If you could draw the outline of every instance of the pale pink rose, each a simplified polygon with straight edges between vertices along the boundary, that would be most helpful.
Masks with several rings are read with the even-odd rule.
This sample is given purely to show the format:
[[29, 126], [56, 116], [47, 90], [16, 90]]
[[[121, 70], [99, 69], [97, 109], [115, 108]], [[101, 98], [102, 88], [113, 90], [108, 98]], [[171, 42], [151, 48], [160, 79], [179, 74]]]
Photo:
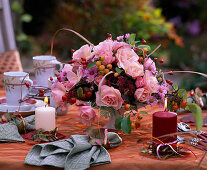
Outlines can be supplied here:
[[72, 71], [73, 67], [73, 66], [69, 64], [65, 64], [64, 69], [63, 67], [62, 72], [66, 72], [67, 74], [68, 71]]
[[[94, 83], [98, 86], [101, 81], [103, 77], [102, 75], [97, 75], [95, 78], [95, 79]], [[102, 85], [105, 85], [106, 83], [106, 79], [104, 79], [102, 83]]]
[[114, 49], [115, 51], [120, 48], [125, 47], [130, 47], [129, 44], [128, 44], [124, 42], [122, 42], [114, 41], [113, 47], [113, 51]]
[[126, 66], [125, 62], [128, 61], [131, 63], [135, 62], [138, 63], [138, 58], [139, 58], [138, 56], [130, 47], [126, 46], [127, 47], [122, 47], [117, 50], [116, 57], [118, 61], [117, 65], [118, 65], [119, 68], [121, 68], [125, 69], [125, 64]]
[[157, 92], [158, 84], [157, 78], [150, 73], [150, 71], [146, 70], [145, 73], [144, 77], [145, 87], [152, 93], [153, 93]]
[[91, 59], [92, 59], [93, 55], [91, 51], [92, 51], [92, 47], [86, 44], [87, 45], [83, 45], [80, 49], [75, 51], [73, 54], [72, 58], [76, 61], [79, 61], [80, 62], [82, 58], [85, 58], [86, 60], [87, 61]]
[[102, 87], [101, 85], [101, 90], [97, 92], [96, 93], [96, 104], [99, 106], [104, 106], [111, 107], [117, 110], [120, 109], [124, 101], [123, 100], [121, 96], [121, 94], [119, 90], [112, 87], [106, 86], [108, 85], [103, 85]]
[[139, 88], [135, 91], [134, 96], [136, 101], [141, 102], [145, 102], [151, 94], [149, 90], [145, 88]]
[[67, 106], [67, 102], [62, 100], [62, 95], [63, 97], [66, 93], [66, 89], [64, 85], [60, 82], [57, 82], [55, 85], [55, 86], [52, 91], [52, 96], [56, 106], [57, 107], [61, 106], [59, 107], [64, 111], [66, 110]]
[[125, 73], [130, 76], [134, 79], [135, 79], [140, 76], [143, 76], [144, 74], [144, 70], [143, 65], [138, 62], [134, 62], [126, 61], [124, 62], [123, 62]]
[[66, 87], [66, 91], [67, 89], [68, 91], [72, 89], [81, 79], [83, 75], [83, 71], [82, 67], [79, 67], [78, 71], [77, 69], [77, 74], [76, 74], [72, 71], [68, 71], [67, 73], [67, 77], [68, 81], [64, 82], [64, 86]]
[[140, 77], [137, 77], [135, 84], [137, 88], [143, 87], [144, 85], [144, 81], [143, 77], [139, 76]]
[[84, 124], [90, 126], [91, 126], [91, 123], [96, 121], [96, 119], [97, 119], [95, 110], [90, 106], [80, 106], [79, 108], [80, 112], [81, 112], [79, 116], [79, 120]]
[[113, 41], [108, 39], [104, 41], [99, 43], [97, 46], [95, 46], [93, 50], [94, 50], [94, 55], [99, 58], [99, 57], [103, 56], [105, 57], [104, 64], [108, 64], [113, 62], [114, 61], [113, 52]]

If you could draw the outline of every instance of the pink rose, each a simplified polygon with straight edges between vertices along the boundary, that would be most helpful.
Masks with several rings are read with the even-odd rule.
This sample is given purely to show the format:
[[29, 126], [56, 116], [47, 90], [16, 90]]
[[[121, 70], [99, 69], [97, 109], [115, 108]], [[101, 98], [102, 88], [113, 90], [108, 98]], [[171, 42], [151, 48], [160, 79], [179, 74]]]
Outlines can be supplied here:
[[138, 62], [134, 62], [126, 61], [124, 62], [123, 62], [125, 73], [130, 76], [134, 79], [135, 79], [140, 76], [143, 76], [144, 74], [144, 72], [143, 65]]
[[93, 50], [94, 50], [94, 52], [95, 56], [99, 58], [99, 57], [103, 56], [105, 57], [104, 64], [108, 64], [113, 62], [115, 58], [113, 56], [113, 41], [108, 39], [104, 41], [99, 43], [97, 46], [95, 46]]
[[145, 102], [151, 94], [149, 90], [145, 88], [138, 88], [135, 92], [134, 96], [136, 101], [141, 102]]
[[54, 87], [52, 91], [52, 96], [55, 103], [56, 107], [59, 107], [59, 105], [63, 112], [64, 111], [65, 111], [67, 107], [67, 102], [62, 100], [62, 96], [66, 94], [66, 89], [62, 83], [61, 82], [57, 82]]
[[137, 77], [135, 84], [137, 88], [143, 87], [144, 85], [144, 81], [143, 77], [139, 76], [140, 77]]
[[104, 106], [111, 107], [117, 110], [120, 109], [124, 101], [123, 100], [121, 96], [121, 94], [119, 90], [112, 87], [106, 86], [108, 85], [103, 85], [102, 87], [101, 85], [101, 90], [97, 92], [96, 93], [96, 104], [99, 106]]
[[91, 51], [92, 51], [92, 47], [86, 44], [87, 45], [83, 45], [80, 49], [75, 51], [73, 54], [72, 58], [76, 61], [79, 61], [80, 63], [81, 59], [81, 58], [85, 58], [87, 62], [89, 60], [93, 57], [93, 55]]
[[130, 47], [129, 44], [128, 44], [124, 42], [122, 42], [114, 41], [113, 47], [113, 51], [114, 49], [115, 51], [120, 48], [125, 47]]
[[[97, 86], [98, 86], [101, 81], [103, 77], [102, 75], [98, 75], [95, 77], [95, 81], [94, 81]], [[102, 85], [105, 85], [106, 83], [106, 79], [104, 79], [102, 83]]]
[[90, 106], [80, 106], [79, 108], [80, 112], [81, 112], [79, 116], [79, 120], [84, 124], [90, 126], [91, 126], [91, 123], [96, 121], [97, 117], [96, 119], [96, 113], [94, 109]]
[[144, 77], [145, 87], [152, 93], [153, 93], [157, 92], [158, 84], [157, 78], [153, 76], [150, 72], [151, 71], [146, 70], [145, 73]]
[[127, 47], [122, 47], [117, 50], [116, 57], [118, 61], [117, 65], [118, 65], [119, 68], [121, 68], [125, 69], [126, 64], [124, 63], [127, 61], [131, 62], [129, 63], [137, 62], [138, 64], [138, 58], [139, 58], [138, 56], [130, 47], [126, 46]]

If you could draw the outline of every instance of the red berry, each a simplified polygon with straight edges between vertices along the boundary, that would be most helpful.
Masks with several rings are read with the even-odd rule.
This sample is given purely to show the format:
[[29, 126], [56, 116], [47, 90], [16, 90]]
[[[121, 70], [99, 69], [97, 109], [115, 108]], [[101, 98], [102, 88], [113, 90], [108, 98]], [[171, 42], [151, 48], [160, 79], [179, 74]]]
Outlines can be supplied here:
[[67, 62], [69, 63], [67, 64], [72, 64], [72, 60], [71, 60]]
[[152, 59], [154, 60], [154, 62], [158, 59], [156, 58]]
[[20, 104], [21, 103], [25, 101], [22, 99], [19, 100]]
[[21, 114], [20, 113], [15, 116], [20, 117], [21, 117]]
[[138, 61], [141, 63], [143, 61], [143, 57], [139, 57]]
[[146, 41], [144, 40], [143, 39], [141, 43], [144, 45], [146, 44]]
[[187, 105], [187, 101], [182, 101], [180, 105], [181, 108], [184, 109], [185, 109]]
[[170, 80], [166, 80], [167, 83], [169, 84], [171, 81]]
[[71, 49], [71, 53], [74, 53], [76, 51], [73, 49]]
[[110, 39], [112, 38], [112, 35], [109, 33], [107, 33], [107, 38]]
[[50, 80], [53, 81], [53, 77], [50, 77]]
[[86, 58], [82, 58], [82, 61], [86, 61]]
[[82, 61], [82, 64], [85, 65], [86, 65], [86, 61]]
[[44, 93], [44, 89], [40, 89], [39, 91], [40, 93]]
[[85, 100], [86, 98], [86, 94], [83, 94], [82, 99]]
[[30, 87], [30, 83], [26, 82], [28, 83], [25, 83], [26, 87], [29, 88]]
[[57, 77], [60, 75], [57, 73], [54, 75]]
[[74, 61], [76, 60], [72, 60], [72, 63], [76, 62]]
[[68, 95], [69, 97], [73, 97], [73, 91], [69, 91]]
[[8, 122], [4, 119], [2, 119], [2, 122], [4, 123]]
[[172, 71], [168, 71], [169, 76], [170, 75], [173, 75], [173, 72]]
[[62, 98], [63, 101], [66, 101], [68, 97], [67, 95], [63, 95]]
[[86, 68], [88, 66], [85, 64], [84, 63], [83, 68]]
[[74, 104], [76, 102], [76, 98], [71, 98], [69, 101], [70, 104]]
[[41, 93], [40, 91], [39, 95], [40, 97], [44, 96], [44, 93]]
[[171, 82], [170, 80], [169, 85], [171, 85], [172, 87], [173, 83], [172, 80]]
[[194, 90], [191, 90], [190, 93], [191, 96], [194, 96]]
[[92, 91], [91, 93], [90, 91], [86, 93], [86, 97], [89, 97], [87, 98], [91, 97], [92, 93]]
[[57, 78], [60, 82], [61, 77], [59, 76]]
[[160, 59], [159, 62], [162, 63], [164, 62], [163, 59]]
[[179, 110], [178, 109], [178, 105], [173, 105], [172, 109], [175, 111]]

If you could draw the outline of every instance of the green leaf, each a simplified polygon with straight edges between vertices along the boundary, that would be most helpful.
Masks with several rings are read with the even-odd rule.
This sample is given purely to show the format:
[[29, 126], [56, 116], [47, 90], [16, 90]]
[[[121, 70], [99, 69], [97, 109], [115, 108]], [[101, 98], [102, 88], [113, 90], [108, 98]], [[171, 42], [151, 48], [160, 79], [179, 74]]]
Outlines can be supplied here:
[[100, 115], [103, 117], [107, 118], [111, 116], [112, 117], [116, 114], [116, 110], [114, 108], [105, 106], [101, 106], [100, 109]]
[[116, 66], [115, 71], [119, 74], [120, 74], [124, 71], [123, 70], [117, 67]]
[[31, 22], [32, 18], [32, 16], [28, 14], [25, 14], [21, 16], [21, 21], [28, 23]]
[[130, 36], [128, 40], [130, 43], [135, 41], [136, 34], [132, 33], [134, 34], [130, 34]]
[[138, 48], [143, 49], [144, 48], [148, 49], [149, 52], [151, 49], [149, 45], [139, 45]]
[[19, 33], [16, 38], [18, 40], [16, 41], [22, 42], [20, 41], [25, 41], [29, 38], [28, 37], [27, 35], [23, 33]]
[[131, 132], [131, 125], [130, 116], [126, 117], [124, 117], [121, 122], [121, 128], [124, 133], [130, 134]]
[[20, 12], [21, 14], [23, 10], [22, 9], [21, 5], [18, 1], [14, 1], [11, 5], [11, 9], [15, 12], [20, 14]]
[[180, 97], [185, 101], [187, 101], [187, 91], [184, 89], [179, 89], [178, 92], [178, 96]]
[[149, 113], [145, 111], [141, 111], [138, 113], [143, 114], [147, 114]]
[[96, 64], [96, 62], [92, 62], [87, 65], [87, 69], [89, 69], [95, 66]]
[[178, 89], [178, 85], [174, 85], [173, 88], [176, 92]]
[[193, 113], [194, 118], [195, 120], [196, 126], [196, 130], [199, 131], [200, 131], [203, 125], [203, 117], [201, 108], [196, 104], [194, 103], [187, 103], [187, 107], [186, 108]]
[[82, 98], [83, 94], [83, 90], [82, 87], [79, 87], [77, 90], [78, 98]]
[[123, 118], [123, 116], [121, 116], [117, 117], [117, 119], [115, 121], [115, 126], [116, 130], [120, 130], [121, 128], [121, 122]]

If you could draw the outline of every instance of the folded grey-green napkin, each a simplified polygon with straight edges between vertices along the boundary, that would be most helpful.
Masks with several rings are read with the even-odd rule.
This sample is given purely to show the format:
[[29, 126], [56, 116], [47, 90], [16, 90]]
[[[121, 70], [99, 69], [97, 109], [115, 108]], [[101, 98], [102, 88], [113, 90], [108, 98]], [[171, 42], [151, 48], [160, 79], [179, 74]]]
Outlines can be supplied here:
[[[33, 147], [28, 154], [25, 159], [25, 164], [40, 166], [52, 166], [61, 168], [65, 168], [65, 170], [81, 170], [86, 169], [92, 166], [109, 163], [111, 162], [110, 156], [106, 149], [102, 146], [92, 146], [88, 141], [88, 136], [86, 135], [73, 135], [68, 139], [62, 140], [44, 144], [38, 144], [34, 146]], [[120, 145], [122, 141], [118, 134], [112, 132], [108, 132], [107, 137], [111, 145], [111, 147], [116, 147]]]
[[[7, 123], [1, 124], [0, 125], [0, 142], [25, 142], [25, 141], [21, 136], [19, 133], [18, 128], [17, 126], [19, 122], [17, 120], [15, 121], [11, 121]], [[35, 121], [35, 117], [36, 116], [33, 115], [29, 116], [24, 119], [25, 121], [25, 126], [26, 130], [33, 130], [35, 128], [34, 119]]]

